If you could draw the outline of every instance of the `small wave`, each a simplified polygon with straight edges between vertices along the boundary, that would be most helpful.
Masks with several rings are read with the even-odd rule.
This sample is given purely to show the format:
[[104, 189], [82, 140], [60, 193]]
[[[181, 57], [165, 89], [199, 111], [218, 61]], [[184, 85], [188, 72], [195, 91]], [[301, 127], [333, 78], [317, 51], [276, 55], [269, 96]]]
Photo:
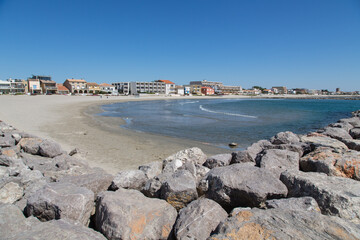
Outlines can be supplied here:
[[189, 104], [191, 104], [199, 102], [200, 101], [192, 101], [188, 102], [184, 102], [180, 103], [180, 105]]
[[202, 111], [204, 111], [217, 114], [221, 114], [233, 116], [236, 116], [248, 118], [257, 118], [256, 116], [246, 115], [231, 113], [223, 112], [213, 111], [203, 107], [201, 104], [199, 107]]

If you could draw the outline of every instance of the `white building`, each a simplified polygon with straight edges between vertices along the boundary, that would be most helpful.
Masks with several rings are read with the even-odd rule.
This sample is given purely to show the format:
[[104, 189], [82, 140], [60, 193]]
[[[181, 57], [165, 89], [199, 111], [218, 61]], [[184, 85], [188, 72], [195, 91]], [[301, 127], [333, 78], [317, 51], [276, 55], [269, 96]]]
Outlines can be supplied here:
[[10, 83], [11, 82], [7, 81], [0, 80], [0, 94], [8, 94], [10, 91]]
[[156, 80], [158, 81], [150, 82], [120, 82], [112, 83], [113, 87], [114, 85], [116, 90], [117, 91], [121, 94], [129, 95], [133, 95], [143, 93], [148, 93], [167, 94], [165, 95], [171, 94], [175, 94], [175, 84], [166, 83], [161, 80]]
[[118, 93], [115, 88], [115, 86], [105, 83], [103, 83], [98, 86], [100, 86], [100, 90], [103, 92], [106, 92], [110, 94], [118, 94]]

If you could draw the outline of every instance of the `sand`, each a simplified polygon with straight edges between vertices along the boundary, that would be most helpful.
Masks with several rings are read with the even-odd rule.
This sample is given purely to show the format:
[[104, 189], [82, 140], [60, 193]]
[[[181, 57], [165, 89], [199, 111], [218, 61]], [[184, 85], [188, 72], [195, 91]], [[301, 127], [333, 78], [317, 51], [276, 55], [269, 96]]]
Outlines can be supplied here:
[[[118, 118], [95, 116], [95, 114], [101, 112], [100, 106], [104, 104], [109, 104], [115, 102], [129, 101], [169, 99], [169, 97], [145, 97], [137, 98], [130, 96], [126, 97], [112, 96], [100, 98], [99, 96], [67, 96], [55, 95], [47, 96], [43, 95], [35, 96], [16, 96], [4, 95], [0, 97], [0, 120], [12, 125], [17, 128], [26, 132], [45, 138], [51, 139], [61, 144], [64, 150], [68, 152], [75, 148], [79, 149], [79, 156], [87, 160], [92, 167], [101, 167], [110, 173], [114, 174], [123, 169], [134, 169], [138, 166], [145, 163], [158, 160], [162, 160], [168, 156], [181, 150], [191, 147], [200, 147], [208, 156], [216, 154], [231, 152], [232, 151], [194, 141], [128, 130], [120, 127], [122, 120]], [[176, 97], [171, 97], [171, 99], [176, 99]]]

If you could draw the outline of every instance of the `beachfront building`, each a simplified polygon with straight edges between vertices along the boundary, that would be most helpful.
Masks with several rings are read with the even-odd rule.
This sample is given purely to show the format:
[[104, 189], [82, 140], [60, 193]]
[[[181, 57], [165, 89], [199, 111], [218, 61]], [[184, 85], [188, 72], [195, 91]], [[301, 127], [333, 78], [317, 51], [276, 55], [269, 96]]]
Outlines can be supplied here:
[[56, 82], [51, 80], [40, 80], [40, 86], [42, 90], [43, 94], [49, 95], [51, 94], [55, 94], [57, 93], [57, 89]]
[[273, 89], [271, 89], [274, 94], [287, 94], [287, 92], [288, 92], [286, 87], [284, 86], [280, 86], [276, 87], [277, 86], [273, 87], [271, 88]]
[[87, 83], [88, 92], [92, 94], [98, 94], [100, 92], [100, 88], [99, 84], [93, 82], [91, 83]]
[[175, 91], [177, 95], [181, 95], [181, 96], [185, 95], [184, 86], [175, 86]]
[[190, 95], [191, 93], [191, 86], [189, 85], [184, 85], [184, 95]]
[[174, 83], [169, 80], [155, 80], [155, 82], [161, 82], [165, 83], [165, 94], [176, 94], [176, 87], [175, 83]]
[[57, 84], [57, 93], [60, 94], [64, 95], [69, 94], [69, 89], [67, 88], [62, 84]]
[[0, 94], [9, 94], [10, 92], [10, 82], [6, 81], [0, 80]]
[[28, 91], [28, 82], [26, 80], [20, 79], [12, 79], [10, 78], [6, 81], [10, 82], [10, 94], [26, 94]]
[[103, 92], [110, 94], [115, 94], [117, 93], [115, 89], [115, 86], [105, 83], [103, 83], [99, 85], [100, 87], [100, 91]]
[[35, 78], [29, 78], [28, 81], [28, 92], [33, 95], [36, 94], [42, 94], [42, 88], [41, 90], [40, 80]]
[[244, 91], [243, 90], [241, 86], [231, 86], [219, 85], [215, 87], [217, 88], [215, 89], [214, 89], [216, 93], [221, 94], [229, 95], [230, 94], [240, 94]]
[[114, 85], [116, 90], [121, 94], [130, 95], [134, 95], [142, 93], [147, 93], [154, 94], [152, 93], [159, 94], [170, 94], [166, 92], [166, 83], [164, 82], [159, 81], [155, 81], [153, 82], [120, 82], [112, 83], [112, 85]]
[[75, 94], [79, 94], [88, 93], [87, 84], [87, 82], [83, 79], [66, 79], [63, 85], [67, 88], [69, 89], [70, 93]]
[[32, 75], [32, 77], [27, 78], [30, 79], [36, 79], [40, 81], [42, 80], [45, 81], [52, 81], [52, 80], [51, 76], [37, 75]]
[[201, 89], [203, 87], [211, 87], [216, 93], [217, 91], [217, 89], [221, 86], [223, 86], [223, 83], [221, 82], [216, 82], [204, 80], [200, 81], [192, 81], [190, 82], [191, 92], [193, 94], [200, 95], [202, 94]]
[[210, 87], [204, 86], [205, 87], [201, 87], [201, 93], [205, 95], [214, 95], [215, 93], [214, 89]]

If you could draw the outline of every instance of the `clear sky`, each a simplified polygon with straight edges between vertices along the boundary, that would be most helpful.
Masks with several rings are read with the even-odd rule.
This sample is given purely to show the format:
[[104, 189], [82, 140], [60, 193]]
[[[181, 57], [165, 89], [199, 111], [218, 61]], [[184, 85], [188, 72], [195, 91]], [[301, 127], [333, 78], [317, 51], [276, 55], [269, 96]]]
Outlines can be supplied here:
[[336, 86], [348, 91], [360, 90], [360, 0], [182, 0], [102, 0], [0, 0], [0, 79], [29, 77], [33, 74], [51, 75], [55, 81], [62, 83], [67, 78], [83, 78], [89, 82], [150, 81], [157, 79], [169, 79], [178, 84], [185, 84], [195, 80], [221, 81], [227, 85], [240, 85], [246, 88], [256, 85], [269, 88], [273, 86], [285, 85], [290, 88], [300, 87], [312, 89], [324, 89], [335, 90]]

